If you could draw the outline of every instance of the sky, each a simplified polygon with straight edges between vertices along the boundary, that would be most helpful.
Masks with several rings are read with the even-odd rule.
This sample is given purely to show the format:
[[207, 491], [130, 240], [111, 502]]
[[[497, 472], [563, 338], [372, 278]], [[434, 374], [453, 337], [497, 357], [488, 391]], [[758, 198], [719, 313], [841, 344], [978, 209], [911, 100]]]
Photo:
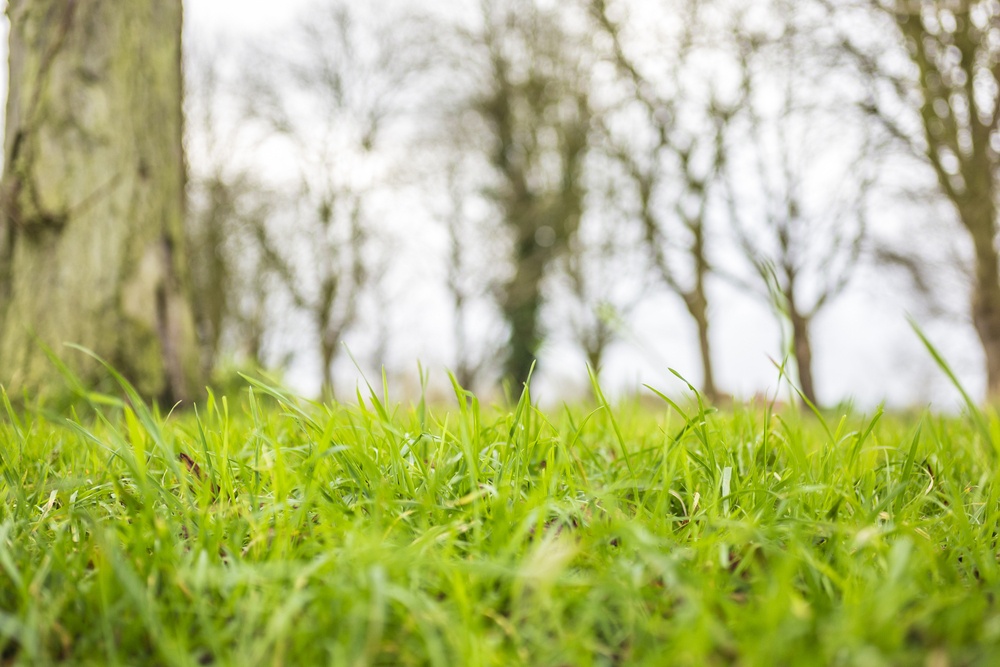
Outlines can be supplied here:
[[189, 28], [212, 34], [225, 34], [242, 37], [257, 35], [265, 35], [281, 25], [291, 22], [310, 4], [310, 0], [285, 0], [281, 2], [270, 0], [186, 0], [185, 4], [186, 20]]

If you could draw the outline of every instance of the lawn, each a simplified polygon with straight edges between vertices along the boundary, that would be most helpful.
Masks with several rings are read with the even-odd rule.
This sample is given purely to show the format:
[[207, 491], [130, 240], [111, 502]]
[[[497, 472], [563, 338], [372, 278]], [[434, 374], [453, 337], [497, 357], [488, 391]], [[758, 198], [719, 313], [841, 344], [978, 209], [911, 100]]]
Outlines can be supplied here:
[[163, 415], [123, 390], [122, 397], [89, 395], [89, 404], [58, 416], [39, 409], [0, 410], [0, 664], [221, 665], [985, 665], [1000, 664], [1000, 569], [997, 557], [1000, 418], [974, 411], [963, 417], [773, 411], [761, 404], [712, 411], [697, 404], [604, 403], [540, 412], [527, 397], [508, 407], [483, 406], [470, 396], [448, 406], [397, 405], [375, 391], [361, 405], [313, 404], [254, 380], [239, 397], [210, 397], [194, 411]]

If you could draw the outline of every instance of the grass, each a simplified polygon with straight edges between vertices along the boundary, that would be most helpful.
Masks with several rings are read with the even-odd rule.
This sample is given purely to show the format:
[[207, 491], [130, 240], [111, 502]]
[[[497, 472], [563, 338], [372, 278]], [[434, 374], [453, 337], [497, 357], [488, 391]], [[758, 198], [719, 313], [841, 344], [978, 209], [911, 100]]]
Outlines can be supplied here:
[[310, 404], [256, 381], [239, 399], [208, 398], [195, 412], [163, 416], [126, 390], [123, 398], [90, 395], [91, 407], [69, 417], [9, 408], [0, 425], [0, 664], [157, 665], [992, 665], [1000, 661], [1000, 571], [997, 540], [1000, 511], [996, 442], [1000, 441], [1000, 420], [985, 413], [972, 417], [861, 415], [772, 414], [763, 406], [738, 407], [723, 413], [665, 403], [658, 409], [631, 404], [540, 412], [525, 395], [513, 409], [484, 408], [471, 396], [450, 410], [394, 406], [373, 394], [358, 406]]

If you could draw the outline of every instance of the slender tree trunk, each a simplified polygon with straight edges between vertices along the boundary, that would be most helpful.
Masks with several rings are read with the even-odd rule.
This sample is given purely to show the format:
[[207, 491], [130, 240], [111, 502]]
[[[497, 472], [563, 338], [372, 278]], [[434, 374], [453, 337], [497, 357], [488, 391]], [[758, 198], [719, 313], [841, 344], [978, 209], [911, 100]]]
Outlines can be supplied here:
[[683, 295], [689, 313], [695, 321], [698, 331], [698, 337], [702, 368], [702, 392], [712, 402], [718, 401], [720, 395], [715, 383], [709, 331], [708, 300], [706, 281], [709, 270], [709, 266], [705, 250], [704, 224], [693, 225], [694, 241], [691, 252], [695, 262], [695, 284], [693, 290]]
[[502, 304], [503, 315], [510, 328], [509, 341], [504, 367], [505, 378], [511, 382], [514, 390], [527, 380], [541, 340], [538, 324], [538, 318], [542, 300], [541, 287], [545, 263], [540, 250], [536, 249], [533, 238], [520, 243], [514, 276], [506, 286]]
[[818, 398], [816, 393], [813, 374], [813, 358], [810, 334], [810, 321], [808, 317], [801, 314], [792, 306], [789, 310], [789, 317], [792, 330], [792, 340], [793, 354], [795, 358], [800, 391], [815, 406], [819, 406]]
[[335, 400], [336, 396], [335, 391], [336, 391], [333, 364], [336, 354], [338, 337], [330, 337], [324, 336], [320, 346], [321, 356], [323, 385], [321, 391], [324, 399], [329, 400]]
[[996, 210], [991, 201], [981, 201], [971, 198], [958, 208], [962, 219], [972, 238], [975, 255], [975, 269], [972, 288], [972, 301], [971, 308], [973, 323], [984, 350], [987, 374], [987, 400], [994, 401], [1000, 399], [1000, 262], [994, 240]]
[[709, 266], [706, 255], [704, 234], [705, 234], [704, 222], [695, 226], [695, 241], [694, 252], [696, 260], [696, 299], [695, 308], [692, 314], [696, 319], [699, 337], [699, 346], [703, 370], [703, 391], [710, 401], [717, 401], [720, 397], [718, 390], [715, 383], [709, 332], [708, 301], [706, 282]]
[[97, 363], [65, 350], [63, 342], [79, 343], [107, 359], [129, 378], [143, 394], [169, 402], [193, 396], [200, 385], [198, 352], [187, 283], [183, 227], [185, 170], [182, 149], [181, 0], [10, 0], [9, 96], [6, 116], [5, 171], [0, 189], [0, 294], [0, 381], [12, 392], [58, 389], [63, 383], [42, 349], [44, 344], [63, 357], [88, 385], [105, 376]]
[[720, 396], [714, 380], [714, 370], [712, 361], [710, 337], [710, 324], [708, 316], [708, 304], [703, 295], [696, 291], [683, 294], [684, 302], [690, 315], [695, 322], [697, 327], [699, 347], [702, 369], [702, 392], [710, 402], [717, 401]]
[[697, 321], [699, 345], [702, 365], [703, 377], [703, 382], [702, 384], [703, 392], [710, 402], [715, 402], [721, 397], [715, 383], [710, 341], [709, 334], [709, 322], [706, 316], [702, 313]]

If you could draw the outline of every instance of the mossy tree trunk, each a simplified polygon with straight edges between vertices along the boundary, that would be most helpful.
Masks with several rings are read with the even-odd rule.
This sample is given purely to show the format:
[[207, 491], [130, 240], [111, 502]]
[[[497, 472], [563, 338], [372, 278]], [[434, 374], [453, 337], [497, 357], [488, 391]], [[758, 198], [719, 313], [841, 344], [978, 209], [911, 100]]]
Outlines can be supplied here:
[[[893, 14], [918, 73], [919, 113], [923, 131], [923, 153], [936, 174], [941, 191], [954, 206], [961, 224], [969, 234], [974, 250], [974, 265], [971, 288], [971, 316], [984, 351], [987, 380], [987, 399], [1000, 402], [1000, 256], [996, 243], [998, 228], [997, 202], [1000, 153], [994, 141], [1000, 128], [1000, 67], [997, 63], [1000, 52], [995, 43], [995, 31], [1000, 12], [986, 3], [965, 2], [956, 7], [936, 6], [924, 16], [916, 4]], [[975, 4], [986, 18], [984, 25], [974, 16]], [[939, 30], [935, 21], [946, 12], [949, 18]]]
[[7, 12], [10, 22], [10, 69], [0, 227], [0, 380], [12, 393], [57, 390], [63, 383], [44, 353], [43, 344], [70, 361], [71, 368], [89, 385], [106, 376], [96, 362], [62, 347], [67, 341], [89, 348], [114, 365], [148, 397], [170, 402], [193, 396], [199, 384], [196, 340], [188, 293], [183, 236], [185, 171], [182, 147], [181, 0], [9, 0]]
[[546, 267], [551, 261], [551, 247], [540, 247], [535, 240], [533, 224], [522, 218], [511, 218], [512, 223], [522, 223], [516, 233], [531, 237], [518, 239], [514, 259], [515, 269], [511, 279], [504, 285], [501, 309], [505, 320], [510, 328], [503, 375], [516, 389], [527, 380], [542, 340], [539, 324], [539, 318], [543, 300], [542, 287]]
[[487, 130], [484, 146], [497, 179], [490, 191], [502, 222], [512, 238], [512, 274], [499, 291], [499, 307], [510, 331], [503, 366], [504, 377], [515, 389], [526, 381], [544, 337], [539, 318], [544, 301], [543, 284], [548, 272], [566, 252], [579, 227], [586, 196], [583, 167], [592, 146], [591, 131], [595, 114], [583, 51], [563, 26], [560, 13], [517, 2], [486, 2], [482, 4], [484, 31], [477, 46], [485, 56], [486, 85], [471, 101], [471, 109], [481, 118]]

